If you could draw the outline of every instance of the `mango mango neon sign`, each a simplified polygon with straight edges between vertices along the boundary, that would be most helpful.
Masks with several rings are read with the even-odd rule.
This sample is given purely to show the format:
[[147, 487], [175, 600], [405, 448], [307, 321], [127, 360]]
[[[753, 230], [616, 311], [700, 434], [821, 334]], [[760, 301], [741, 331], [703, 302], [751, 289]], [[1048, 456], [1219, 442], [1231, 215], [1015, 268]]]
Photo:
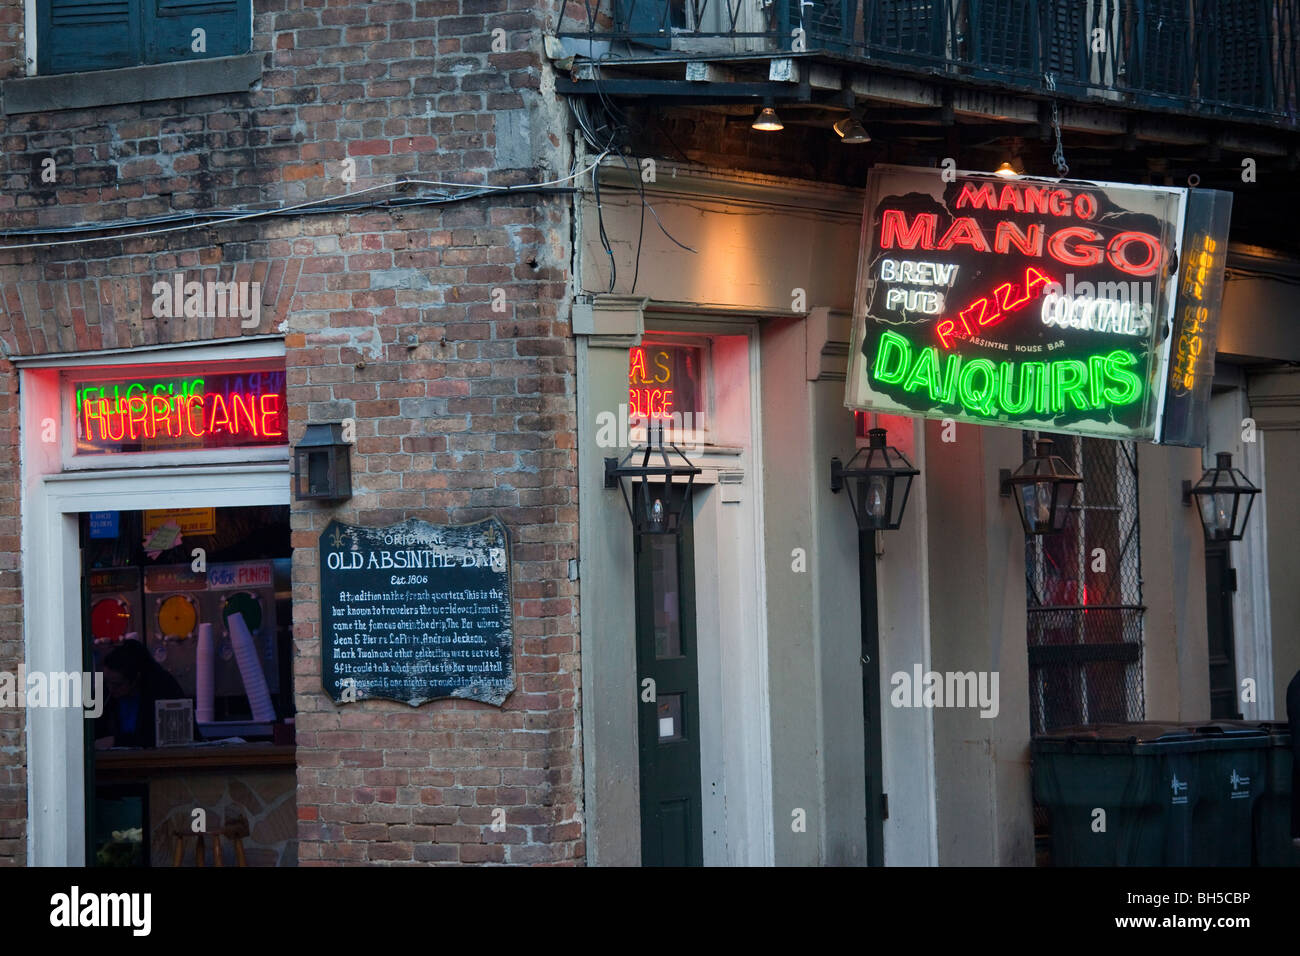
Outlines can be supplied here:
[[870, 374], [876, 382], [898, 386], [914, 394], [924, 389], [934, 403], [946, 405], [959, 404], [972, 414], [988, 416], [1034, 414], [1043, 418], [1073, 411], [1092, 411], [1131, 404], [1142, 396], [1141, 378], [1129, 369], [1138, 364], [1138, 356], [1121, 348], [1105, 354], [1048, 361], [994, 361], [982, 358], [971, 359], [956, 353], [941, 353], [934, 345], [917, 349], [910, 340], [890, 330], [882, 333]]

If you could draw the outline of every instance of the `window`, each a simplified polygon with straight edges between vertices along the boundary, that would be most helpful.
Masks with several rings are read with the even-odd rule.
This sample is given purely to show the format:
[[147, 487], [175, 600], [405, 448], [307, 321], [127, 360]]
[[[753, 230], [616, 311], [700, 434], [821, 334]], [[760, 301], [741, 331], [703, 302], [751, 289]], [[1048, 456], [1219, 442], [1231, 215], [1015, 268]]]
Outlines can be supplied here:
[[[1026, 538], [1027, 623], [1032, 734], [1038, 734], [1073, 725], [1144, 720], [1142, 665], [1142, 607], [1136, 447], [1133, 442], [1043, 434], [1055, 440], [1055, 451], [1084, 477], [1062, 534]], [[1032, 448], [1033, 433], [1025, 432], [1026, 452]]]
[[261, 358], [146, 365], [122, 365], [68, 369], [59, 376], [64, 469], [109, 468], [182, 464], [284, 460], [288, 455], [286, 377], [282, 358]]
[[236, 55], [251, 51], [252, 0], [50, 0], [37, 4], [37, 69], [43, 75], [112, 69]]

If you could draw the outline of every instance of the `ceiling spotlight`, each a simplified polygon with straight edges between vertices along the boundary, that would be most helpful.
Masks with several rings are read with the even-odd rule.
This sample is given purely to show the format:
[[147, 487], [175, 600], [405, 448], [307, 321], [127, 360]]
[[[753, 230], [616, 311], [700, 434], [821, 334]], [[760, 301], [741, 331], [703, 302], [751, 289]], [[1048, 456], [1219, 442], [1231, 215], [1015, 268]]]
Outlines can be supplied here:
[[769, 100], [761, 110], [751, 127], [757, 131], [773, 132], [783, 130], [784, 126]]
[[856, 114], [852, 113], [838, 121], [833, 126], [834, 130], [845, 144], [859, 144], [871, 142], [871, 138]]
[[1019, 174], [1010, 162], [1003, 161], [994, 174], [1007, 179], [1014, 178], [1018, 178]]

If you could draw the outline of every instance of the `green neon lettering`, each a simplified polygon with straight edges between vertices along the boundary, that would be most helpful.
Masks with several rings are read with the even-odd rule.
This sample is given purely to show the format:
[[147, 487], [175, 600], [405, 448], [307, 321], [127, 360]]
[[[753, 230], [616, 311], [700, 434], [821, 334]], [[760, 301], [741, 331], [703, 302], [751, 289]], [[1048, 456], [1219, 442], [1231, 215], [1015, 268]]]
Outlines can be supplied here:
[[937, 366], [937, 354], [935, 348], [927, 347], [922, 350], [917, 361], [913, 367], [903, 386], [907, 391], [914, 391], [922, 385], [926, 386], [932, 399], [937, 399], [939, 388], [936, 380]]
[[[877, 381], [887, 384], [898, 384], [905, 377], [911, 358], [911, 346], [906, 338], [892, 331], [885, 331], [879, 341], [876, 359], [871, 372]], [[892, 371], [888, 367], [889, 358], [897, 356], [897, 368]]]
[[1075, 408], [1087, 410], [1091, 407], [1082, 393], [1081, 387], [1087, 380], [1087, 367], [1083, 361], [1072, 359], [1065, 359], [1053, 363], [1052, 388], [1052, 411], [1059, 413], [1066, 410], [1065, 397], [1069, 396]]
[[1088, 383], [1090, 403], [1093, 408], [1103, 408], [1103, 390], [1105, 383], [1106, 356], [1094, 355], [1088, 358]]
[[1137, 357], [1121, 349], [1107, 354], [1051, 361], [997, 362], [984, 358], [972, 359], [951, 352], [945, 356], [940, 374], [940, 351], [934, 346], [913, 350], [913, 343], [897, 333], [886, 331], [881, 335], [872, 372], [876, 382], [899, 386], [907, 392], [917, 394], [924, 390], [933, 402], [945, 405], [958, 405], [969, 413], [992, 417], [997, 415], [1018, 416], [1032, 412], [1041, 417], [1131, 403], [1141, 396], [1141, 379], [1128, 369], [1138, 363]]
[[[987, 359], [976, 359], [965, 364], [961, 371], [958, 383], [958, 391], [961, 402], [968, 409], [978, 411], [987, 416], [995, 414], [993, 399], [997, 390], [998, 373], [994, 363]], [[973, 387], [972, 381], [976, 374], [982, 372], [986, 378], [981, 389], [977, 390]]]
[[961, 357], [953, 352], [946, 356], [944, 377], [941, 392], [936, 395], [932, 390], [931, 397], [946, 404], [953, 404], [961, 365]]
[[[1001, 362], [999, 370], [1001, 407], [1004, 412], [1015, 415], [1024, 413], [1032, 403], [1034, 395], [1034, 385], [1037, 378], [1044, 370], [1042, 363], [1036, 362], [1020, 363], [1017, 371], [1017, 363]], [[1019, 396], [1012, 398], [1012, 384], [1017, 378], [1018, 370]]]
[[1128, 366], [1137, 365], [1137, 358], [1124, 350], [1115, 350], [1105, 358], [1107, 367], [1108, 379], [1119, 388], [1107, 387], [1104, 391], [1105, 399], [1114, 404], [1120, 405], [1132, 403], [1141, 394], [1141, 381], [1137, 375], [1127, 370]]

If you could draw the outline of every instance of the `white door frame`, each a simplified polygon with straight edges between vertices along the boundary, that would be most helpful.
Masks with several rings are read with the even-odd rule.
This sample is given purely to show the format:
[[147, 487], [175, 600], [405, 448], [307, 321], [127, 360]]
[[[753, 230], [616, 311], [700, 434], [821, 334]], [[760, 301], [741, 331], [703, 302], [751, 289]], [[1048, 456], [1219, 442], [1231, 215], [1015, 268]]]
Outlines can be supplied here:
[[[289, 504], [289, 468], [284, 462], [251, 466], [216, 466], [159, 470], [47, 476], [25, 504], [23, 563], [25, 654], [27, 671], [82, 671], [81, 574], [77, 514], [84, 511], [270, 505]], [[32, 865], [79, 866], [85, 865], [83, 712], [79, 709], [34, 708], [27, 712], [28, 820], [28, 858]]]
[[[24, 661], [27, 671], [78, 672], [82, 671], [81, 564], [77, 514], [84, 511], [275, 505], [290, 503], [289, 450], [280, 461], [241, 462], [239, 450], [229, 452], [230, 461], [190, 466], [140, 467], [159, 459], [137, 458], [137, 466], [106, 470], [64, 471], [57, 436], [51, 434], [61, 420], [60, 370], [73, 367], [161, 363], [284, 356], [284, 345], [281, 339], [263, 338], [214, 342], [192, 347], [160, 347], [11, 359], [20, 369], [21, 498]], [[30, 708], [26, 714], [26, 753], [28, 788], [27, 852], [30, 865], [84, 867], [86, 846], [83, 711], [79, 708]]]

